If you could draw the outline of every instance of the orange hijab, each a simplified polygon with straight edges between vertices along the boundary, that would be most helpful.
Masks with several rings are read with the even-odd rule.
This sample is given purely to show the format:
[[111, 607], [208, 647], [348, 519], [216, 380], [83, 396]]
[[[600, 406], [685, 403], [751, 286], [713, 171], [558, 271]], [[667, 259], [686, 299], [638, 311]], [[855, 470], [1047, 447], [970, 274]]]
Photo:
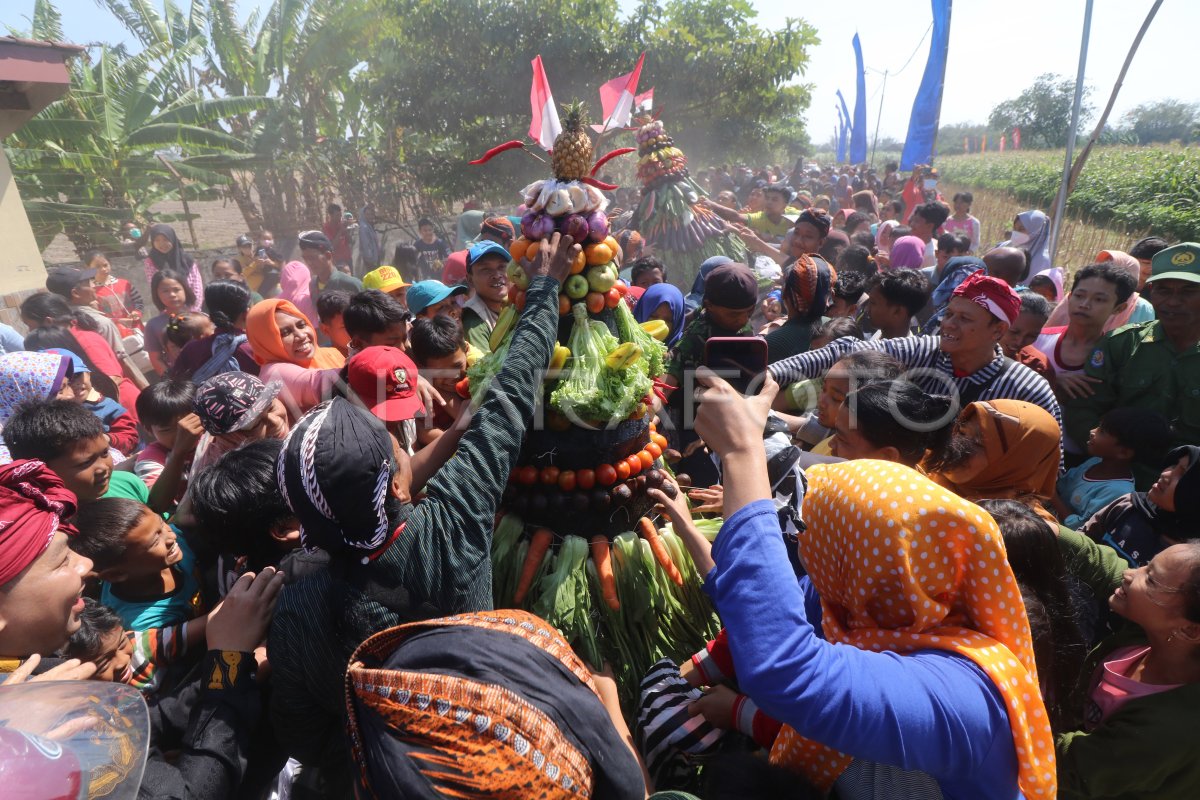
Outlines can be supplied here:
[[1054, 496], [1060, 462], [1061, 429], [1054, 417], [1040, 406], [1023, 401], [994, 399], [971, 403], [961, 412], [958, 421], [960, 425], [973, 418], [978, 420], [988, 463], [987, 467], [966, 484], [958, 486], [939, 474], [934, 480], [968, 500], [989, 499], [1016, 499], [1033, 494], [1045, 502]]
[[[799, 536], [800, 555], [822, 602], [822, 625], [827, 641], [867, 650], [906, 653], [932, 649], [956, 653], [970, 659], [986, 673], [1004, 699], [1019, 762], [1018, 784], [1025, 798], [1056, 796], [1055, 749], [1049, 721], [1039, 688], [1030, 630], [1019, 587], [1008, 563], [999, 528], [987, 513], [905, 466], [886, 461], [856, 460], [812, 466], [807, 472], [809, 483], [802, 510], [808, 529]], [[802, 772], [815, 784], [828, 790], [852, 758], [808, 739], [785, 724], [772, 747], [771, 762]], [[871, 576], [883, 572], [890, 580], [874, 580]]]
[[246, 334], [256, 362], [262, 365], [279, 362], [290, 363], [306, 368], [321, 369], [336, 369], [344, 366], [345, 358], [336, 348], [316, 348], [313, 358], [298, 361], [289, 354], [283, 344], [275, 317], [277, 311], [302, 319], [313, 327], [308, 317], [289, 301], [277, 298], [261, 301], [253, 306], [247, 314]]

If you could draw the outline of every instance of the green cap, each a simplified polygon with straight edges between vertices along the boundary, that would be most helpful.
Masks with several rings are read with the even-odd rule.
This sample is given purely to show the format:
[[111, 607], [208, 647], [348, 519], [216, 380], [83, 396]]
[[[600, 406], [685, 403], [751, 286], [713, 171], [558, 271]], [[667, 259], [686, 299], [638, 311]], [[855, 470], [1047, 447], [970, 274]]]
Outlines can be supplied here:
[[1184, 242], [1167, 247], [1155, 255], [1152, 260], [1152, 274], [1147, 283], [1158, 280], [1165, 279], [1181, 280], [1200, 283], [1200, 244], [1189, 242]]

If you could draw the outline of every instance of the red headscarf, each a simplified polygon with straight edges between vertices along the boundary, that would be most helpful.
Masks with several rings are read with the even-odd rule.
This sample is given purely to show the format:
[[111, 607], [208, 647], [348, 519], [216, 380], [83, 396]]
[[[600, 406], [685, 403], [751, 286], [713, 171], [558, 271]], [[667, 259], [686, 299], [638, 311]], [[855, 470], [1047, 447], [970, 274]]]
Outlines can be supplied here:
[[73, 516], [76, 510], [76, 496], [64, 486], [60, 478], [39, 460], [18, 460], [0, 467], [0, 586], [9, 582], [36, 560], [48, 547], [55, 532], [61, 528], [73, 533], [73, 528], [63, 525], [60, 520]]
[[963, 297], [986, 309], [999, 319], [1011, 325], [1019, 315], [1021, 304], [1020, 298], [1008, 284], [997, 278], [985, 275], [980, 271], [969, 276], [954, 290], [952, 296]]

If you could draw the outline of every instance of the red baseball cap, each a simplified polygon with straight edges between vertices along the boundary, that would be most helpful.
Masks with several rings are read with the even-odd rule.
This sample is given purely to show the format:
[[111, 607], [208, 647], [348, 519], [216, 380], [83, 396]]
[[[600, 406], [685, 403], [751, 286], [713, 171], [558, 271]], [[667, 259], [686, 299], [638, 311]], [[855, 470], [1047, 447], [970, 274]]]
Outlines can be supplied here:
[[383, 346], [369, 347], [354, 355], [346, 364], [346, 382], [372, 414], [386, 422], [399, 422], [425, 415], [425, 408], [416, 391], [418, 370], [415, 364], [408, 355], [398, 348]]

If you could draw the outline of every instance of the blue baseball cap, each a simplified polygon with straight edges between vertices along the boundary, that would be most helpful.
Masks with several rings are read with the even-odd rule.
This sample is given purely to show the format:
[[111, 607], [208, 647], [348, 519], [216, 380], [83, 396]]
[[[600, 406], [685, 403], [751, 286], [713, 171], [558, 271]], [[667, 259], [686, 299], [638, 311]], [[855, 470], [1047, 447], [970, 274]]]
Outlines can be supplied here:
[[510, 259], [510, 255], [507, 249], [501, 244], [489, 240], [477, 242], [471, 245], [468, 252], [467, 265], [468, 272], [475, 263], [484, 256], [495, 255], [502, 257], [506, 262]]
[[72, 363], [72, 375], [79, 375], [90, 371], [79, 355], [65, 348], [51, 348], [44, 351], [69, 358]]
[[407, 303], [409, 310], [414, 316], [419, 315], [426, 309], [441, 302], [451, 296], [468, 294], [467, 288], [462, 285], [448, 286], [437, 280], [424, 280], [415, 283], [409, 289], [407, 295]]

